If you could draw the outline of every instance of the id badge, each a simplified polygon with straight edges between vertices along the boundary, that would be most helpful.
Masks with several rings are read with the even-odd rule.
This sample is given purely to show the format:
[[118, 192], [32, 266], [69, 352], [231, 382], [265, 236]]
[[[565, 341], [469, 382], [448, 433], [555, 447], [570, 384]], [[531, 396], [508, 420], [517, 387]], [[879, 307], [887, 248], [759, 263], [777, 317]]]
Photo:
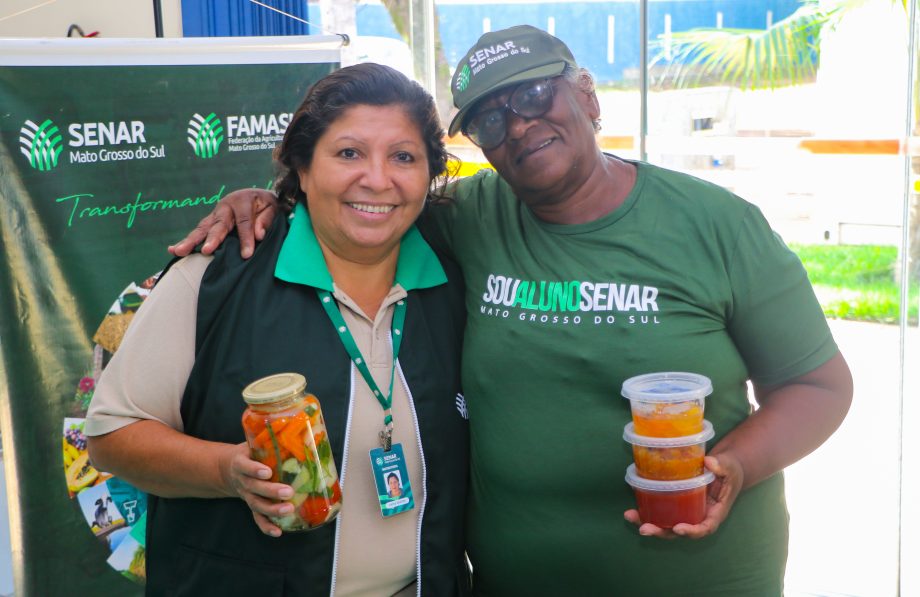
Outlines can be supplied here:
[[369, 451], [373, 475], [378, 495], [379, 506], [383, 517], [389, 517], [410, 510], [414, 508], [414, 501], [401, 444], [397, 443], [392, 445], [390, 451], [386, 452], [381, 448], [375, 448]]

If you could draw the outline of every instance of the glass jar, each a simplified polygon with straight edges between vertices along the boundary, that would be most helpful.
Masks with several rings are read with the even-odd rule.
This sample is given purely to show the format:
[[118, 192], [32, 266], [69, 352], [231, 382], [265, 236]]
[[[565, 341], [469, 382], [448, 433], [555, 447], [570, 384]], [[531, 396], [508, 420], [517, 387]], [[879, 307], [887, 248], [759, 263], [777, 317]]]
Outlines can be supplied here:
[[247, 406], [242, 418], [242, 424], [252, 458], [270, 467], [273, 472], [271, 481], [290, 485], [295, 492], [288, 502], [294, 506], [294, 513], [283, 517], [271, 517], [272, 521], [285, 532], [313, 529], [334, 520], [341, 507], [342, 495], [337, 472], [319, 402], [315, 396], [305, 391], [306, 383], [304, 376], [296, 373], [281, 373], [257, 380], [247, 386], [242, 393]]

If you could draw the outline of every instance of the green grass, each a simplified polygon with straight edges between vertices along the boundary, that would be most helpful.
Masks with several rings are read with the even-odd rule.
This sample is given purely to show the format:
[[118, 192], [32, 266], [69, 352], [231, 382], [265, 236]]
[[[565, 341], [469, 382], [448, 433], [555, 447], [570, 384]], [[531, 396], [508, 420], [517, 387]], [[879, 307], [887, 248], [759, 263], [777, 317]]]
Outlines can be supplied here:
[[[895, 269], [897, 265], [897, 248], [892, 246], [860, 245], [805, 245], [789, 244], [791, 248], [802, 260], [826, 316], [831, 318], [888, 323], [895, 324], [899, 322], [901, 297], [900, 286], [895, 280]], [[918, 316], [918, 285], [913, 281], [909, 287], [909, 323], [916, 324]]]

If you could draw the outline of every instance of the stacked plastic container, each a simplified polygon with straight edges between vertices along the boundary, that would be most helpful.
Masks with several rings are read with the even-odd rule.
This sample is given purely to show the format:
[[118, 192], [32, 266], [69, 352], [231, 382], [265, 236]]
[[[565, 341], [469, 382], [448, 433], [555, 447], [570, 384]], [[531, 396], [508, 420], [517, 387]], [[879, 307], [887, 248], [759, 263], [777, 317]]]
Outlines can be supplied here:
[[632, 420], [624, 429], [623, 439], [632, 445], [634, 461], [627, 469], [626, 481], [635, 491], [640, 521], [669, 529], [678, 523], [698, 524], [705, 518], [707, 485], [714, 480], [714, 475], [704, 467], [706, 443], [715, 434], [711, 423], [704, 419], [705, 397], [712, 393], [712, 382], [703, 375], [685, 372], [662, 372], [635, 376], [624, 381], [621, 394], [630, 401]]

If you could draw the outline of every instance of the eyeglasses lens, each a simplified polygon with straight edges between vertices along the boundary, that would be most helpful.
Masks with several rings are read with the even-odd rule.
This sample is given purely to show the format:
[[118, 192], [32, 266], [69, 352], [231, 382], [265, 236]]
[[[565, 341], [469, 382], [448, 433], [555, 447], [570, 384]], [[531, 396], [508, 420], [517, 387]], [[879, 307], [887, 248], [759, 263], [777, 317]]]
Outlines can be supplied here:
[[546, 113], [552, 105], [553, 97], [552, 85], [549, 80], [540, 80], [533, 82], [527, 82], [520, 85], [514, 90], [505, 105], [491, 109], [484, 110], [474, 115], [467, 124], [464, 131], [474, 144], [483, 149], [491, 149], [496, 147], [504, 141], [506, 130], [506, 110], [510, 110], [523, 118], [536, 118]]
[[543, 115], [550, 107], [552, 103], [552, 86], [548, 80], [542, 80], [532, 85], [524, 86], [520, 86], [513, 92], [509, 102], [509, 107], [517, 114], [526, 118], [534, 118]]

